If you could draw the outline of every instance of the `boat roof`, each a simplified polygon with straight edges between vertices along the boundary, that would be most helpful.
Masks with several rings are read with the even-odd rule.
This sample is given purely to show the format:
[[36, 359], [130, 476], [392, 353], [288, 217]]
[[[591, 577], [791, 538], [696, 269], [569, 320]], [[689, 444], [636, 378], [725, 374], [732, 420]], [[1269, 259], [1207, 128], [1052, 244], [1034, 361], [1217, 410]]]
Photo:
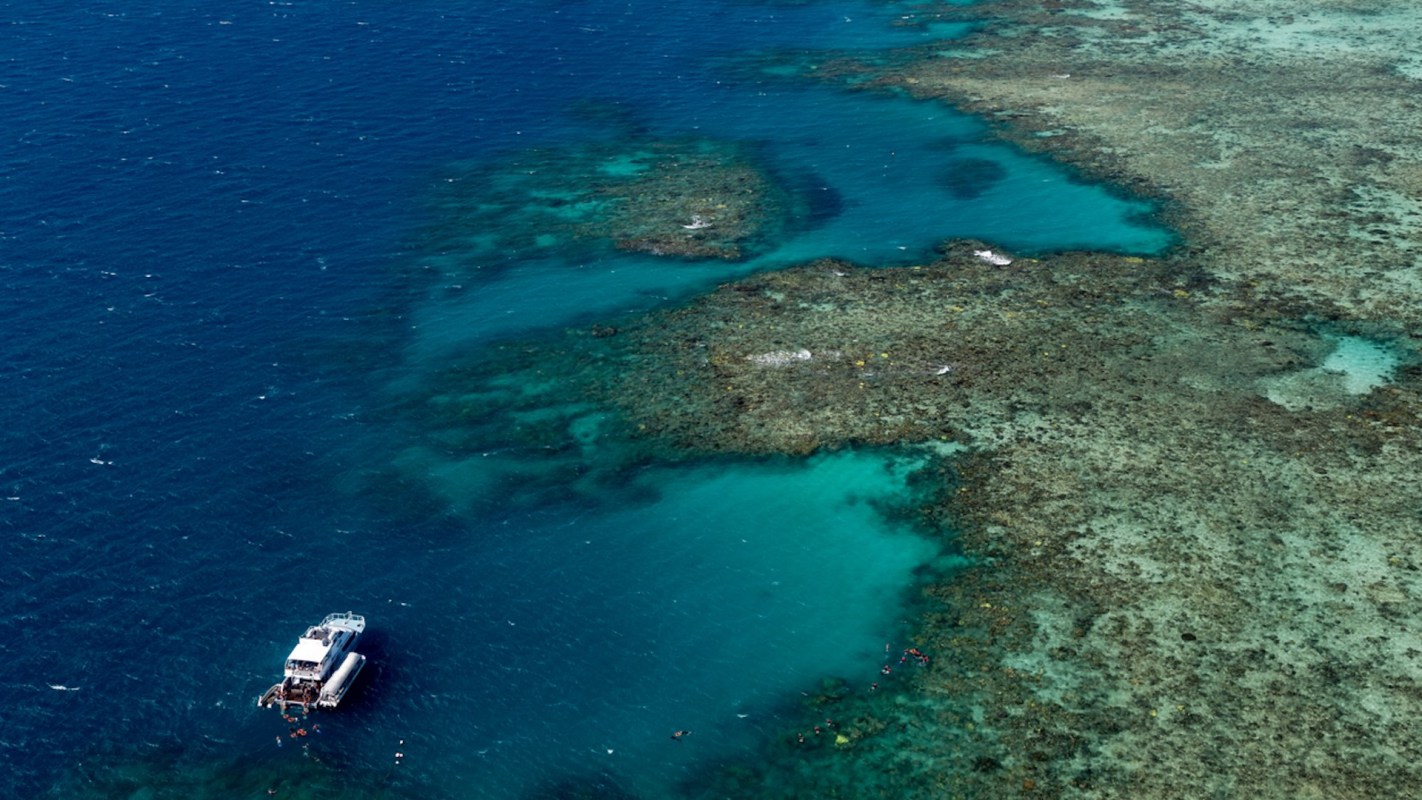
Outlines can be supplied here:
[[317, 662], [318, 663], [322, 661], [330, 649], [330, 645], [320, 639], [301, 638], [287, 659], [291, 660]]

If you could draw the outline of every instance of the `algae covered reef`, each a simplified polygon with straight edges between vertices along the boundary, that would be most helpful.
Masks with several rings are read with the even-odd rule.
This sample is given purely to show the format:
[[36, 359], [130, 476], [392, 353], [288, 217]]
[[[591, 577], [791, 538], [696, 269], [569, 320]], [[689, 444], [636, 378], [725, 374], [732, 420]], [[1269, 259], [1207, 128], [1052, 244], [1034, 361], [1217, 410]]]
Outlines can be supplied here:
[[496, 161], [450, 165], [433, 211], [440, 225], [427, 231], [423, 250], [458, 252], [485, 258], [503, 257], [512, 252], [578, 257], [608, 246], [631, 252], [696, 259], [744, 259], [777, 241], [789, 214], [785, 196], [748, 146], [708, 139], [632, 139], [515, 151]]

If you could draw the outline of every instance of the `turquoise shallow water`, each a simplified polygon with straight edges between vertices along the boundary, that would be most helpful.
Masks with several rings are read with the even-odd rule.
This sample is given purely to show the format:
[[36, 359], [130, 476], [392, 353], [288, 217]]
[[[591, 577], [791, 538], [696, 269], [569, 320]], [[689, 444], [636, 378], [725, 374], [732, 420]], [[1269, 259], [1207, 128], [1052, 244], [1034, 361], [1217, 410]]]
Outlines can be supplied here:
[[[9, 395], [0, 415], [0, 745], [24, 756], [0, 777], [0, 796], [77, 795], [244, 796], [272, 781], [296, 797], [302, 780], [422, 797], [514, 797], [532, 788], [589, 776], [656, 797], [707, 760], [743, 751], [798, 719], [793, 702], [828, 676], [870, 677], [884, 643], [899, 635], [917, 569], [949, 567], [942, 545], [908, 535], [866, 500], [910, 502], [886, 454], [838, 454], [813, 461], [647, 467], [606, 494], [517, 506], [490, 485], [478, 460], [414, 446], [419, 421], [383, 416], [392, 388], [427, 381], [453, 351], [466, 355], [494, 339], [677, 301], [732, 275], [813, 255], [912, 260], [945, 236], [971, 233], [1024, 247], [1095, 245], [1144, 251], [1165, 242], [1162, 232], [1130, 222], [1141, 206], [1074, 183], [1047, 165], [985, 142], [980, 125], [935, 106], [744, 77], [739, 55], [792, 46], [887, 47], [924, 38], [923, 30], [892, 27], [897, 3], [711, 4], [683, 18], [646, 3], [318, 3], [217, 10], [198, 4], [5, 4], [0, 155], [0, 376]], [[457, 257], [408, 250], [437, 177], [453, 162], [617, 134], [573, 111], [589, 101], [628, 108], [645, 133], [692, 132], [751, 141], [785, 174], [836, 195], [838, 209], [754, 264], [683, 265], [619, 256], [568, 264], [507, 252], [490, 278]], [[347, 607], [369, 616], [371, 669], [346, 709], [326, 716], [310, 754], [274, 744], [286, 724], [251, 706], [304, 625]], [[939, 171], [954, 158], [996, 162], [976, 196], [956, 196]], [[541, 469], [538, 453], [490, 454]], [[410, 756], [397, 774], [389, 758], [402, 737]], [[671, 743], [668, 730], [690, 727], [694, 738]]]
[[[563, 260], [539, 251], [526, 253], [490, 252], [480, 247], [419, 254], [416, 265], [439, 274], [426, 300], [412, 309], [414, 359], [433, 358], [436, 368], [451, 348], [544, 325], [582, 323], [601, 316], [663, 305], [743, 274], [831, 255], [869, 266], [924, 262], [938, 243], [953, 237], [980, 238], [1021, 253], [1087, 248], [1146, 253], [1159, 251], [1172, 242], [1169, 232], [1148, 222], [1149, 205], [1076, 180], [1058, 166], [989, 140], [983, 123], [937, 104], [816, 86], [790, 86], [773, 79], [755, 90], [716, 88], [667, 118], [637, 130], [637, 137], [686, 134], [757, 143], [764, 158], [801, 193], [811, 197], [808, 207], [829, 206], [822, 219], [802, 220], [799, 229], [779, 245], [743, 263], [685, 263], [630, 254]], [[448, 167], [447, 175], [459, 175], [467, 166]]]
[[[869, 455], [839, 454], [804, 463], [728, 464], [647, 471], [625, 490], [642, 501], [533, 513], [487, 531], [477, 549], [457, 548], [446, 555], [440, 586], [406, 587], [381, 611], [395, 629], [435, 615], [482, 642], [477, 651], [449, 645], [399, 657], [427, 677], [432, 696], [412, 709], [411, 741], [423, 751], [444, 750], [453, 739], [468, 748], [459, 767], [461, 780], [528, 790], [559, 774], [612, 775], [619, 786], [658, 796], [705, 758], [730, 754], [779, 729], [782, 704], [819, 685], [806, 676], [875, 677], [885, 637], [894, 638], [905, 624], [897, 610], [916, 567], [937, 561], [939, 547], [888, 524], [874, 503], [899, 502], [906, 463]], [[684, 748], [668, 740], [671, 730], [694, 731]]]
[[802, 182], [802, 189], [836, 194], [837, 212], [763, 259], [770, 264], [831, 255], [871, 265], [912, 263], [927, 258], [933, 246], [950, 237], [975, 237], [1024, 251], [1088, 247], [1150, 253], [1169, 245], [1170, 233], [1144, 219], [1151, 207], [1073, 180], [1062, 168], [990, 140], [984, 123], [935, 103], [767, 80], [762, 84], [729, 88], [710, 99], [699, 97], [678, 115], [696, 120], [697, 130], [708, 135], [765, 142], [775, 164]]

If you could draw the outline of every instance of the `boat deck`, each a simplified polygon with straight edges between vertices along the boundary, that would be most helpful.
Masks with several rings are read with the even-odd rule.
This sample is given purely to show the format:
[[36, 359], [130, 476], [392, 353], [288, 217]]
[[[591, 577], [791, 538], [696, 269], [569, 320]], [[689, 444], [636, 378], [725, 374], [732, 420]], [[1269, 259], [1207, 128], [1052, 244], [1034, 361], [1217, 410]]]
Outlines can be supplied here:
[[299, 706], [305, 709], [315, 707], [318, 702], [320, 694], [318, 686], [308, 685], [300, 689], [283, 692], [283, 684], [275, 684], [262, 695], [258, 701], [259, 706], [266, 708], [278, 705], [284, 710], [291, 706]]

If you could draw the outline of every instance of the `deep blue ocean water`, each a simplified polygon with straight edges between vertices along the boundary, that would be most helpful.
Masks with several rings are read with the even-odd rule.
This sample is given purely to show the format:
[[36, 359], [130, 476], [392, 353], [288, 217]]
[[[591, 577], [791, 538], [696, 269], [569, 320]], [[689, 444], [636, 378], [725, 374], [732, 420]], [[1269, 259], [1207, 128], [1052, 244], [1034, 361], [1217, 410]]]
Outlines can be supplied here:
[[[978, 236], [1029, 250], [1087, 246], [1146, 252], [1168, 244], [1167, 233], [1140, 220], [1144, 205], [1077, 182], [1053, 166], [986, 140], [984, 125], [940, 106], [749, 75], [736, 61], [787, 48], [885, 48], [953, 35], [958, 28], [899, 26], [912, 4], [705, 2], [683, 16], [647, 0], [551, 2], [272, 3], [220, 10], [208, 4], [35, 1], [0, 5], [0, 629], [0, 797], [28, 797], [122, 779], [184, 796], [224, 796], [268, 775], [286, 791], [314, 753], [324, 774], [396, 796], [503, 798], [586, 776], [657, 797], [709, 760], [740, 756], [793, 722], [795, 699], [831, 675], [870, 681], [886, 643], [901, 635], [917, 568], [951, 566], [945, 547], [894, 526], [878, 503], [902, 498], [913, 456], [848, 452], [809, 460], [649, 467], [632, 480], [639, 492], [529, 506], [505, 504], [471, 464], [413, 450], [404, 427], [368, 413], [391, 384], [422, 380], [450, 351], [596, 316], [672, 303], [734, 275], [828, 254], [880, 264], [915, 260], [946, 236]], [[676, 265], [629, 255], [570, 265], [514, 251], [488, 279], [466, 274], [468, 257], [414, 248], [431, 194], [453, 164], [608, 134], [569, 109], [589, 100], [632, 108], [648, 132], [754, 141], [786, 173], [815, 176], [840, 197], [842, 212], [749, 264]], [[274, 745], [287, 725], [251, 702], [273, 679], [302, 626], [346, 608], [368, 615], [372, 666], [346, 708], [327, 715], [310, 753]], [[929, 178], [947, 152], [1001, 164], [1004, 176], [979, 195], [957, 198]], [[409, 275], [428, 264], [476, 283], [458, 296], [410, 290]], [[366, 477], [393, 469], [405, 480], [371, 493]], [[388, 767], [401, 739], [408, 757], [397, 773]]]

